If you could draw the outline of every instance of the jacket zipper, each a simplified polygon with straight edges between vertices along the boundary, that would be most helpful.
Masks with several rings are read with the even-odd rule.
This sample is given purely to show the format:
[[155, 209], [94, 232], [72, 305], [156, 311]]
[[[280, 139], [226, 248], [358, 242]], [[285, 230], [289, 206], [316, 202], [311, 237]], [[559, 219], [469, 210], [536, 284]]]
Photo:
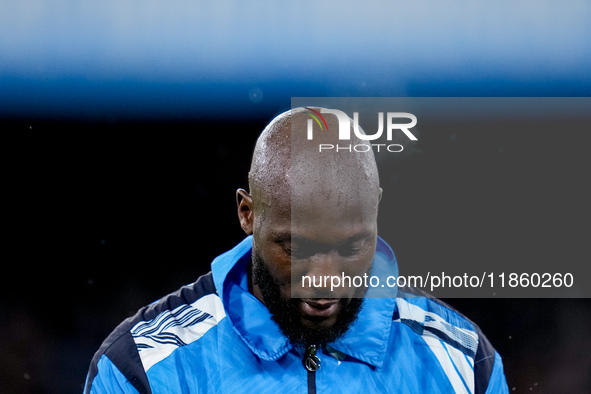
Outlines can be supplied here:
[[321, 361], [317, 355], [317, 345], [309, 345], [304, 356], [304, 365], [308, 373], [307, 377], [308, 389], [308, 394], [316, 394], [316, 382], [315, 375], [316, 371], [320, 368]]

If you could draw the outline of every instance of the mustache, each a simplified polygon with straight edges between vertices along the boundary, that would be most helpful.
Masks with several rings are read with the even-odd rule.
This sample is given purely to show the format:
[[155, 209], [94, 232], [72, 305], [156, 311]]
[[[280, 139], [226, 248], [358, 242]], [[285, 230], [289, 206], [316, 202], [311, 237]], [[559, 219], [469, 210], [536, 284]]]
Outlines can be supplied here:
[[[322, 289], [316, 289], [315, 295], [320, 296], [310, 300], [308, 293], [305, 298], [284, 298], [281, 293], [280, 286], [271, 273], [268, 266], [262, 259], [255, 249], [252, 250], [252, 269], [253, 281], [260, 289], [264, 303], [271, 314], [271, 318], [279, 327], [285, 336], [292, 342], [306, 345], [313, 344], [325, 344], [330, 343], [343, 335], [357, 318], [363, 302], [363, 298], [339, 298]], [[337, 302], [341, 304], [341, 310], [338, 314], [335, 323], [330, 327], [305, 327], [299, 317], [299, 307], [307, 298], [309, 303], [325, 305]]]

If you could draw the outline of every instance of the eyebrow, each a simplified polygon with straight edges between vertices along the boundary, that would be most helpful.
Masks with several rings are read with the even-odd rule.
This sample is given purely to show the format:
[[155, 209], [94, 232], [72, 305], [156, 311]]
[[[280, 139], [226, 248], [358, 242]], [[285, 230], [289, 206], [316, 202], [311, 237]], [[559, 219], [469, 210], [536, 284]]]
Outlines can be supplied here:
[[[322, 244], [324, 243], [302, 236], [294, 235], [290, 232], [279, 232], [277, 233], [272, 233], [273, 239], [277, 242], [293, 241], [305, 244]], [[362, 231], [362, 232], [349, 236], [346, 240], [340, 243], [340, 245], [349, 243], [357, 241], [363, 239], [371, 237], [374, 234], [370, 231]]]
[[291, 233], [289, 232], [280, 232], [278, 233], [272, 232], [271, 235], [273, 239], [277, 242], [285, 242], [286, 240], [290, 240], [293, 238]]

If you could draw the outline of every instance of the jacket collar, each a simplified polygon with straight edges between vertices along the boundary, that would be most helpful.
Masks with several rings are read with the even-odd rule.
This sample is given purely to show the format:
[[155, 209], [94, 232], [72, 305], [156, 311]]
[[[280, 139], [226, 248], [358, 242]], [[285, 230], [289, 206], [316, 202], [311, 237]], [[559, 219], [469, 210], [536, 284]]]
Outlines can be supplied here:
[[[217, 257], [212, 264], [212, 272], [215, 285], [234, 329], [252, 351], [260, 358], [268, 361], [277, 360], [292, 348], [291, 344], [272, 320], [270, 312], [258, 299], [248, 291], [248, 279], [247, 270], [251, 260], [252, 237], [248, 236], [233, 249]], [[344, 336], [330, 345], [332, 349], [377, 367], [381, 367], [387, 349], [393, 313], [395, 308], [396, 288], [387, 288], [390, 296], [384, 297], [383, 288], [379, 286], [370, 290], [357, 319]], [[384, 283], [388, 275], [398, 275], [397, 263], [393, 251], [379, 236], [371, 275], [380, 275], [380, 283]]]

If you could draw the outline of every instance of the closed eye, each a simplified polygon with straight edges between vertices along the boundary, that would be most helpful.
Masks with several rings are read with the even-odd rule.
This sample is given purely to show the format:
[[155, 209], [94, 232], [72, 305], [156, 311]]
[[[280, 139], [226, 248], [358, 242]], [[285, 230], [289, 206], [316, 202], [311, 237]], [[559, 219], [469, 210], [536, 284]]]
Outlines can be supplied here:
[[360, 253], [364, 250], [366, 244], [365, 241], [354, 241], [356, 242], [346, 244], [342, 246], [338, 249], [339, 254], [344, 257], [354, 256]]

